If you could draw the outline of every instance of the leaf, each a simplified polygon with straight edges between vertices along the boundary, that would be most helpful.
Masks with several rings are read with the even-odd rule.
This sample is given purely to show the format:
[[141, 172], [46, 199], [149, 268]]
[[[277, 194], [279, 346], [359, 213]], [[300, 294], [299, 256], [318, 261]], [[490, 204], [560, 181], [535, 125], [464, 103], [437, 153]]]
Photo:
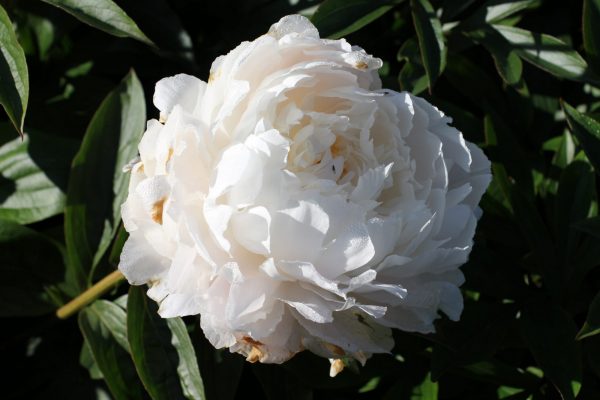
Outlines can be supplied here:
[[202, 379], [205, 386], [205, 392], [208, 399], [234, 400], [243, 373], [244, 365], [247, 364], [242, 356], [236, 353], [232, 353], [227, 349], [215, 349], [209, 341], [205, 337], [198, 324], [194, 327], [194, 331], [190, 332], [198, 357]]
[[512, 387], [529, 389], [533, 390], [540, 385], [540, 380], [534, 375], [529, 372], [508, 364], [498, 361], [492, 359], [488, 359], [465, 366], [458, 370], [460, 374], [476, 380], [493, 383], [499, 385], [507, 385]]
[[594, 175], [589, 164], [582, 161], [574, 161], [566, 167], [561, 175], [556, 198], [554, 214], [555, 229], [559, 252], [562, 256], [565, 263], [570, 260], [576, 244], [577, 234], [576, 230], [571, 229], [571, 225], [586, 218], [588, 215], [592, 202], [595, 190], [594, 183]]
[[360, 29], [376, 20], [393, 8], [394, 1], [378, 0], [325, 0], [316, 10], [311, 19], [312, 23], [316, 26], [322, 37], [326, 37], [336, 39], [346, 36]]
[[34, 316], [52, 312], [57, 305], [53, 298], [53, 292], [58, 290], [57, 285], [63, 281], [64, 275], [64, 263], [60, 249], [52, 242], [44, 236], [31, 229], [10, 221], [0, 220], [0, 272], [3, 278], [0, 282], [0, 317], [19, 316]]
[[90, 378], [96, 380], [104, 378], [98, 366], [93, 357], [91, 349], [89, 345], [85, 339], [84, 339], [82, 347], [80, 354], [80, 365], [87, 369], [90, 375]]
[[585, 115], [580, 113], [570, 105], [563, 101], [561, 103], [571, 132], [575, 135], [589, 160], [594, 167], [597, 174], [600, 174], [600, 123], [597, 121]]
[[503, 81], [510, 85], [516, 85], [521, 82], [522, 72], [522, 62], [515, 51], [511, 49], [511, 46], [499, 35], [495, 31], [487, 29], [482, 29], [472, 32], [468, 32], [467, 35], [483, 45], [489, 51], [493, 58], [497, 70]]
[[576, 336], [577, 340], [582, 340], [582, 339], [596, 335], [600, 333], [600, 292], [596, 294], [596, 295], [590, 304], [586, 319], [582, 327]]
[[597, 77], [592, 75], [585, 60], [574, 50], [568, 45], [555, 37], [545, 34], [536, 33], [519, 28], [502, 25], [493, 25], [493, 28], [497, 31], [509, 42], [520, 57], [534, 65], [560, 78], [564, 78], [584, 82], [596, 83], [600, 82]]
[[548, 290], [555, 298], [559, 298], [564, 286], [562, 271], [559, 266], [556, 254], [556, 247], [548, 230], [541, 216], [532, 199], [528, 198], [519, 190], [515, 186], [511, 187], [510, 197], [514, 212], [514, 218], [532, 250], [535, 260], [540, 267], [545, 286]]
[[126, 314], [120, 307], [108, 301], [98, 300], [80, 312], [79, 317], [79, 325], [84, 337], [90, 348], [94, 359], [102, 374], [112, 394], [118, 399], [143, 399], [143, 389], [139, 382], [130, 356], [128, 352], [129, 346], [127, 341], [126, 320]]
[[399, 75], [398, 79], [402, 90], [408, 91], [416, 95], [427, 89], [427, 75], [421, 63], [419, 50], [417, 41], [414, 37], [405, 41], [398, 52], [397, 59], [400, 61], [406, 61]]
[[584, 48], [592, 63], [596, 68], [600, 67], [600, 26], [597, 21], [600, 21], [600, 0], [584, 0], [583, 7], [583, 40]]
[[582, 378], [581, 362], [579, 344], [575, 341], [576, 327], [570, 316], [561, 308], [552, 304], [551, 302], [539, 300], [529, 302], [523, 309], [521, 317], [521, 333], [539, 366], [543, 370], [545, 378], [552, 382], [556, 388], [561, 394], [564, 400], [573, 400], [577, 394], [577, 389]]
[[[30, 131], [23, 139], [17, 138], [0, 147], [0, 218], [24, 224], [32, 223], [62, 213], [65, 205], [65, 195], [69, 173], [70, 163], [77, 148], [77, 142], [66, 138], [48, 135], [35, 131]], [[0, 126], [0, 132], [8, 129], [8, 123]]]
[[153, 399], [169, 399], [176, 398], [205, 399], [203, 383], [201, 378], [195, 353], [184, 323], [180, 318], [163, 319], [157, 314], [158, 308], [155, 302], [148, 299], [143, 288], [132, 286], [129, 291], [127, 306], [127, 321], [128, 337], [135, 366], [146, 389]]
[[133, 20], [115, 3], [111, 0], [42, 0], [48, 3], [60, 8], [69, 13], [81, 21], [91, 26], [118, 37], [129, 37], [135, 39], [152, 46], [154, 45], [139, 28]]
[[477, 0], [443, 0], [443, 6], [442, 21], [446, 22], [454, 20], [456, 16], [457, 16], [464, 11]]
[[13, 26], [4, 8], [0, 5], [0, 103], [4, 108], [14, 126], [22, 136], [23, 132], [24, 122], [27, 106], [29, 93], [29, 85], [28, 70], [25, 57], [24, 52], [17, 40]]
[[574, 228], [587, 233], [595, 238], [600, 239], [600, 216], [596, 216], [574, 223], [573, 226]]
[[120, 224], [120, 207], [127, 195], [128, 174], [122, 172], [122, 167], [137, 155], [137, 145], [144, 129], [145, 117], [145, 102], [142, 87], [133, 70], [124, 79], [104, 100], [91, 120], [78, 153], [73, 161], [67, 194], [67, 205], [65, 211], [65, 234], [68, 256], [70, 277], [81, 289], [89, 285], [95, 267], [107, 249]]
[[541, 0], [492, 0], [486, 2], [482, 7], [485, 11], [485, 22], [491, 24], [496, 23], [523, 10], [536, 7], [541, 4]]
[[427, 374], [427, 375], [421, 384], [413, 389], [413, 392], [410, 399], [413, 400], [438, 400], [438, 383], [431, 380], [431, 374]]
[[412, 13], [414, 26], [417, 34], [423, 65], [426, 71], [430, 90], [431, 92], [435, 80], [440, 76], [446, 65], [446, 49], [445, 42], [440, 21], [437, 16], [431, 4], [428, 0], [411, 0]]

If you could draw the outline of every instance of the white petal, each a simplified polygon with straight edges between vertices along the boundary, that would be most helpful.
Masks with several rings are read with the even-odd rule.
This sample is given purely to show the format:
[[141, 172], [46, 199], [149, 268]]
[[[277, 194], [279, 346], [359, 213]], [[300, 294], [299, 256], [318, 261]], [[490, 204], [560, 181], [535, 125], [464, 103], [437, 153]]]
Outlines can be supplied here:
[[157, 82], [153, 99], [154, 104], [162, 113], [169, 114], [175, 105], [181, 105], [185, 111], [191, 113], [202, 96], [205, 88], [206, 84], [194, 76], [183, 74], [179, 74], [171, 77], [164, 78]]
[[234, 215], [231, 220], [231, 224], [232, 232], [237, 241], [248, 250], [254, 253], [264, 255], [268, 255], [270, 251], [270, 239], [269, 230], [271, 221], [271, 217], [267, 209], [263, 207], [253, 207], [244, 212], [239, 213]]
[[284, 17], [270, 27], [268, 34], [278, 39], [290, 34], [295, 33], [305, 37], [317, 39], [319, 38], [319, 32], [310, 21], [306, 17], [299, 15], [290, 15]]
[[159, 278], [168, 270], [169, 260], [157, 254], [140, 233], [132, 233], [127, 240], [123, 248], [120, 258], [119, 269], [132, 285], [140, 285]]

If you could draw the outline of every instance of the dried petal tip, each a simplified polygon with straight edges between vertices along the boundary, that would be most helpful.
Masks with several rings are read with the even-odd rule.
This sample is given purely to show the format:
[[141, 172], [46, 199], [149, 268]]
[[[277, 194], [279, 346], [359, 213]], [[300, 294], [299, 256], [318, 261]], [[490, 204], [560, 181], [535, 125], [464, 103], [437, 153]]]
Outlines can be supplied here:
[[329, 359], [330, 363], [331, 363], [330, 370], [330, 377], [334, 377], [338, 375], [339, 373], [343, 371], [345, 365], [341, 359]]
[[166, 197], [164, 197], [160, 199], [153, 205], [151, 212], [151, 217], [153, 221], [161, 225], [162, 225], [163, 221], [163, 212], [164, 204], [166, 200]]
[[258, 361], [262, 358], [263, 354], [261, 350], [257, 347], [253, 346], [251, 351], [248, 354], [246, 361], [251, 362], [249, 363], [254, 363]]

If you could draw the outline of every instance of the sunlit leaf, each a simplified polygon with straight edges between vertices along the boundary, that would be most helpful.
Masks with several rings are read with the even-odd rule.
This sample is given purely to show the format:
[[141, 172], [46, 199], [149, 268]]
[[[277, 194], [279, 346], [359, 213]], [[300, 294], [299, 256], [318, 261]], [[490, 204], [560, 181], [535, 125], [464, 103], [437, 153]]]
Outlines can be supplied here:
[[0, 103], [4, 108], [10, 119], [18, 131], [22, 134], [27, 106], [29, 93], [29, 83], [28, 70], [24, 53], [17, 40], [13, 26], [4, 8], [0, 4]]
[[597, 121], [581, 113], [565, 102], [561, 102], [570, 128], [572, 132], [578, 140], [591, 163], [594, 167], [597, 174], [600, 174], [600, 122]]
[[579, 81], [595, 83], [600, 82], [596, 76], [592, 75], [586, 62], [579, 54], [564, 42], [550, 35], [537, 33], [514, 27], [502, 25], [493, 25], [494, 28], [509, 42], [520, 57], [538, 67], [558, 77]]
[[129, 346], [127, 341], [126, 318], [125, 312], [115, 304], [104, 300], [99, 300], [81, 311], [79, 315], [79, 326], [92, 353], [93, 357], [105, 380], [112, 394], [118, 399], [142, 399], [144, 392], [138, 379], [130, 356], [128, 352]]
[[42, 0], [48, 3], [60, 8], [76, 17], [78, 19], [87, 24], [110, 34], [120, 37], [130, 37], [150, 45], [154, 45], [139, 28], [135, 22], [112, 0]]
[[[49, 135], [36, 131], [30, 131], [23, 139], [17, 138], [0, 147], [0, 218], [9, 220], [24, 224], [33, 223], [63, 212], [65, 205], [65, 196], [71, 161], [77, 149], [77, 141]], [[7, 124], [1, 124], [0, 131], [5, 131], [9, 128]]]
[[204, 389], [197, 362], [195, 352], [183, 321], [179, 318], [162, 319], [157, 313], [158, 307], [155, 302], [147, 298], [144, 288], [132, 286], [129, 291], [127, 306], [127, 325], [128, 337], [135, 366], [146, 389], [153, 399], [170, 399], [174, 398], [205, 399]]
[[104, 100], [91, 120], [78, 153], [73, 161], [67, 194], [67, 205], [65, 211], [65, 235], [69, 260], [69, 271], [71, 279], [82, 288], [90, 283], [93, 269], [106, 251], [120, 224], [120, 208], [126, 197], [129, 176], [121, 170], [137, 153], [137, 145], [144, 130], [145, 116], [145, 102], [142, 87], [133, 70], [124, 79]]

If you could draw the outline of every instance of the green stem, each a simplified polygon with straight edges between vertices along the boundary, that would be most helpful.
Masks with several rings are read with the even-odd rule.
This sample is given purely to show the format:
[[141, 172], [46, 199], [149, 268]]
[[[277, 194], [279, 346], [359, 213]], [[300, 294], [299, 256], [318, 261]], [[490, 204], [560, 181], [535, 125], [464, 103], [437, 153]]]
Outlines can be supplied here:
[[124, 279], [123, 274], [118, 270], [116, 270], [108, 275], [88, 289], [57, 310], [56, 315], [59, 319], [66, 319], [96, 299], [116, 285], [118, 283]]

